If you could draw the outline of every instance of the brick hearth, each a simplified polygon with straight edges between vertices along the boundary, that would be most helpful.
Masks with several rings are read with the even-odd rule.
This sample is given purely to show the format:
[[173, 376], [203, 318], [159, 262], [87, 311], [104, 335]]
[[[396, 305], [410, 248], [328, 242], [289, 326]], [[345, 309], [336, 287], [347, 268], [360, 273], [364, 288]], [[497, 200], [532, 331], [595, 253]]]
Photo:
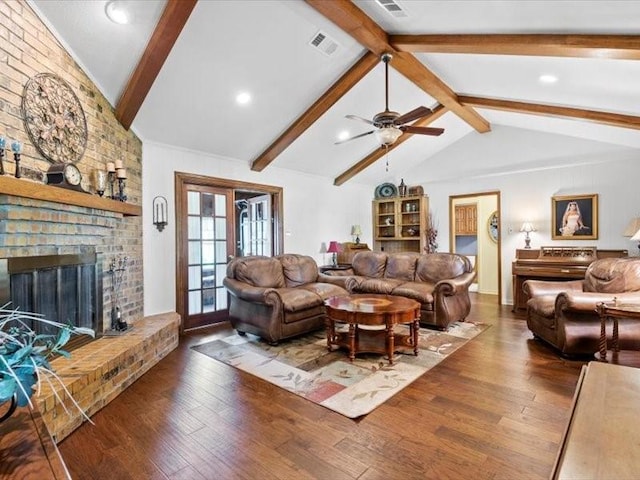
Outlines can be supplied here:
[[[136, 322], [132, 330], [121, 336], [106, 336], [73, 351], [70, 359], [59, 357], [52, 362], [53, 370], [60, 376], [68, 390], [84, 411], [90, 416], [102, 408], [165, 356], [178, 346], [180, 316], [174, 312], [147, 317]], [[36, 399], [39, 409], [48, 428], [55, 441], [59, 442], [67, 436], [83, 422], [83, 418], [66, 394], [57, 387], [63, 402], [57, 400], [51, 388], [43, 386], [41, 393]], [[65, 412], [65, 405], [71, 414]]]

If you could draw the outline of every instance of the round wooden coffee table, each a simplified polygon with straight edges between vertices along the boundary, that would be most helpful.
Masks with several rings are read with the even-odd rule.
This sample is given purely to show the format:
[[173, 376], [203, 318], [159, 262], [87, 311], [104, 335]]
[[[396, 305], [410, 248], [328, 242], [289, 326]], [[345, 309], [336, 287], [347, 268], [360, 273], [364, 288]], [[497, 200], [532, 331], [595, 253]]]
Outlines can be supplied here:
[[[403, 297], [377, 294], [353, 294], [348, 296], [332, 297], [325, 301], [327, 316], [327, 346], [330, 352], [336, 346], [348, 349], [350, 362], [354, 359], [356, 354], [364, 352], [386, 354], [390, 364], [393, 364], [393, 354], [397, 347], [409, 347], [413, 349], [414, 356], [418, 354], [418, 338], [420, 311], [420, 303], [414, 300]], [[396, 324], [409, 324], [409, 334], [397, 333], [393, 331]], [[335, 328], [336, 323], [348, 324], [348, 332], [337, 332]]]

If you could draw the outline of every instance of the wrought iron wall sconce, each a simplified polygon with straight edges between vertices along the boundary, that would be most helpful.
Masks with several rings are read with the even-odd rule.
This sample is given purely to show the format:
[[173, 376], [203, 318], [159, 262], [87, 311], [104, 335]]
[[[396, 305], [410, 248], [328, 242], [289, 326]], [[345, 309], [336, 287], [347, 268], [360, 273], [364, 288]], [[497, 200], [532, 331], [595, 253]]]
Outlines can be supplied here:
[[168, 218], [168, 204], [167, 199], [163, 196], [156, 196], [153, 200], [152, 206], [153, 212], [153, 225], [157, 228], [159, 232], [163, 231], [164, 227], [168, 225], [167, 216]]
[[6, 140], [1, 134], [0, 136], [0, 175], [4, 175], [5, 174], [3, 162], [4, 158], [4, 154], [6, 146]]

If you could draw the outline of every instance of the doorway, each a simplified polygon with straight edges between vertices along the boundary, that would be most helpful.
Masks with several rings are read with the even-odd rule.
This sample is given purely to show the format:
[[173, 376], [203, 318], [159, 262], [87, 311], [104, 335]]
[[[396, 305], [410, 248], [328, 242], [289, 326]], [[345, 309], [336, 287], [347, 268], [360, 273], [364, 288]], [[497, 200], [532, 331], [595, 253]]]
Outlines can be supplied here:
[[450, 240], [450, 251], [468, 256], [473, 263], [476, 274], [476, 284], [469, 290], [487, 294], [495, 294], [499, 304], [501, 300], [501, 262], [500, 191], [486, 192], [449, 196]]
[[228, 320], [228, 293], [223, 284], [228, 261], [235, 256], [258, 255], [272, 256], [283, 251], [282, 202], [282, 188], [177, 172], [175, 177], [176, 211], [176, 308], [182, 319], [182, 332]]

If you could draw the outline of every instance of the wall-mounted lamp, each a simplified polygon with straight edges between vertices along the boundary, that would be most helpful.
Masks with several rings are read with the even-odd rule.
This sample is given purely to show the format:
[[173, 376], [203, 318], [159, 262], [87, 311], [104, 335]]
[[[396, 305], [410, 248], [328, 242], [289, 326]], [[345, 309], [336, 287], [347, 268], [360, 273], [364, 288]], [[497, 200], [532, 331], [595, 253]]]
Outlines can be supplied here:
[[339, 251], [339, 246], [337, 241], [330, 241], [329, 246], [327, 250], [327, 253], [332, 253], [333, 255], [332, 260], [332, 264], [335, 268], [337, 265], [337, 254]]
[[1, 134], [0, 137], [0, 175], [4, 175], [5, 173], [3, 163], [4, 152], [6, 147], [6, 140]]
[[162, 232], [165, 226], [168, 225], [167, 216], [168, 218], [168, 203], [166, 198], [162, 196], [156, 196], [153, 200], [152, 206], [153, 212], [153, 224], [157, 228], [159, 232]]
[[520, 230], [521, 232], [525, 232], [525, 249], [531, 249], [530, 242], [530, 238], [529, 233], [532, 232], [536, 231], [532, 224], [529, 222], [524, 222]]
[[362, 235], [362, 231], [360, 225], [353, 225], [351, 229], [351, 235], [355, 237], [354, 240], [356, 244], [360, 244], [360, 238], [358, 238]]
[[[636, 238], [640, 229], [640, 217], [635, 217], [637, 218], [632, 218], [626, 227], [624, 231], [623, 236], [628, 237], [633, 241], [640, 241], [640, 238]], [[640, 242], [638, 245], [639, 252], [640, 250]]]

